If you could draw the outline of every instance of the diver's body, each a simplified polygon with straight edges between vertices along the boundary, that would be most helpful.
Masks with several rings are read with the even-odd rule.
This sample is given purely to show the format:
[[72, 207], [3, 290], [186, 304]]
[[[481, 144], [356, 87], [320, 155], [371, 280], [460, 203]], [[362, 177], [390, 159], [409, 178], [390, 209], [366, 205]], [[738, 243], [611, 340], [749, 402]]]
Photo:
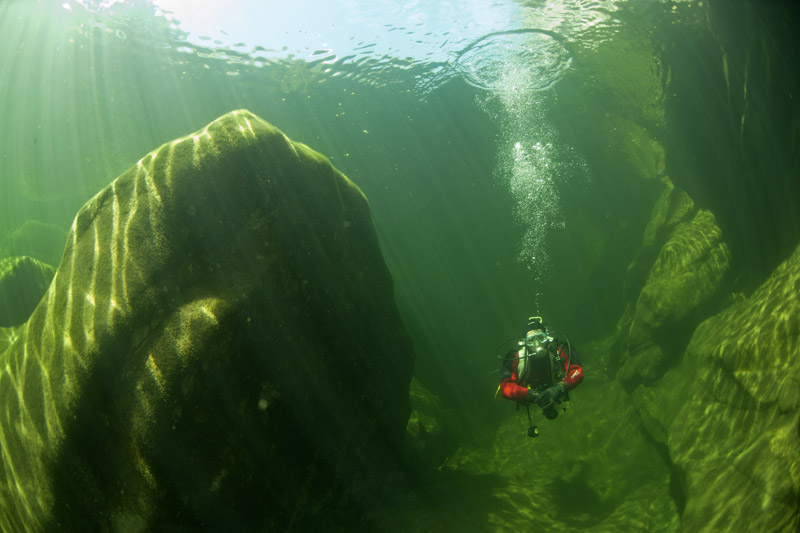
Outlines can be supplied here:
[[525, 339], [518, 351], [510, 350], [504, 360], [502, 380], [499, 387], [499, 392], [505, 398], [526, 405], [534, 403], [540, 406], [547, 418], [554, 418], [558, 415], [554, 408], [559, 402], [567, 397], [567, 393], [579, 385], [583, 379], [583, 370], [576, 353], [568, 346], [566, 350], [564, 345], [547, 334], [546, 326], [539, 317], [531, 317], [525, 328]]

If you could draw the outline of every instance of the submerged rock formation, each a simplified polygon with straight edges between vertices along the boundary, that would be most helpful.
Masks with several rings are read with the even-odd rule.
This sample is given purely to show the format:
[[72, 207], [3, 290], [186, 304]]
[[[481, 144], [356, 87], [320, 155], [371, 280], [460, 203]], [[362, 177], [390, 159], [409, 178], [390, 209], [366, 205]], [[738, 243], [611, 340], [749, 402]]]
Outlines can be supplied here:
[[679, 373], [682, 380], [690, 383], [680, 410], [669, 425], [667, 442], [671, 459], [681, 473], [686, 505], [682, 520], [685, 531], [796, 531], [800, 523], [800, 346], [800, 301], [797, 296], [800, 285], [800, 251], [799, 247], [750, 298], [741, 301], [701, 324], [693, 335]]
[[0, 400], [5, 410], [0, 429], [4, 467], [0, 476], [0, 528], [4, 531], [141, 531], [153, 529], [278, 530], [344, 526], [386, 488], [408, 419], [412, 348], [395, 306], [391, 278], [381, 255], [367, 203], [361, 191], [323, 157], [242, 109], [223, 116], [196, 133], [160, 146], [119, 177], [78, 211], [60, 266], [46, 296], [0, 357]]
[[693, 325], [711, 314], [729, 268], [730, 253], [712, 213], [697, 209], [689, 197], [668, 183], [654, 209], [652, 218], [646, 229], [643, 246], [628, 269], [626, 292], [635, 300], [627, 334], [626, 348], [617, 362], [619, 369], [616, 377], [631, 391], [639, 384], [652, 384], [670, 367], [679, 362], [689, 338], [679, 332], [693, 329]]

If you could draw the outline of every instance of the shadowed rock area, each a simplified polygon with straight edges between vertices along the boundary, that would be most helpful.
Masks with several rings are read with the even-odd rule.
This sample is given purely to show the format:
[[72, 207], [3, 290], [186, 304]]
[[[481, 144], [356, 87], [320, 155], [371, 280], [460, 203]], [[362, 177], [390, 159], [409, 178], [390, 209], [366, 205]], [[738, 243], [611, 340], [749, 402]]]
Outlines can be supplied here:
[[8, 347], [1, 353], [0, 390], [3, 467], [0, 479], [0, 531], [105, 531], [186, 530], [324, 530], [369, 528], [369, 524], [352, 524], [389, 487], [409, 413], [412, 348], [395, 306], [391, 278], [380, 253], [367, 202], [360, 190], [323, 157], [242, 109], [223, 116], [200, 131], [164, 145], [150, 153], [93, 198], [76, 215], [59, 268], [47, 293], [24, 327], [8, 331]]

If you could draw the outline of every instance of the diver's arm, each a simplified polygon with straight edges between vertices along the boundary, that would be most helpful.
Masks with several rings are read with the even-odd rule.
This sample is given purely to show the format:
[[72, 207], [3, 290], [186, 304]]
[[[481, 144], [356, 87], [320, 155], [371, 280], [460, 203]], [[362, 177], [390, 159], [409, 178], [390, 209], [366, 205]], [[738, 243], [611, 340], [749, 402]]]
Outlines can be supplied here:
[[562, 347], [559, 347], [559, 354], [563, 361], [565, 373], [565, 377], [562, 381], [566, 386], [567, 391], [571, 390], [578, 386], [583, 381], [583, 371], [580, 362], [575, 355], [572, 360], [568, 359], [568, 355]]
[[515, 401], [526, 401], [529, 388], [521, 386], [515, 382], [516, 374], [512, 374], [512, 377], [502, 381], [500, 385], [500, 393], [506, 398]]

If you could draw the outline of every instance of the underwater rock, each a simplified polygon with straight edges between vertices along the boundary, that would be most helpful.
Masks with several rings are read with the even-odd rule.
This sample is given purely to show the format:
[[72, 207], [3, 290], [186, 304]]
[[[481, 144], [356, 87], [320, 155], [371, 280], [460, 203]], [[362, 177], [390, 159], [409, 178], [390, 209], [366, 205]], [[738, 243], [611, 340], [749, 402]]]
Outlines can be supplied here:
[[0, 353], [6, 350], [19, 336], [19, 328], [8, 328], [0, 327]]
[[797, 531], [800, 524], [800, 432], [800, 301], [797, 296], [800, 285], [800, 251], [799, 247], [747, 300], [738, 302], [700, 325], [693, 335], [680, 370], [692, 383], [679, 413], [669, 427], [668, 445], [672, 461], [683, 471], [686, 500], [683, 522], [685, 531], [731, 531], [744, 529], [750, 531]]
[[[704, 322], [697, 330], [687, 351], [696, 380], [694, 389], [678, 420], [671, 427], [670, 446], [677, 462], [686, 468], [696, 454], [706, 454], [703, 461], [692, 461], [692, 467], [698, 474], [687, 475], [687, 490], [698, 497], [688, 509], [695, 518], [713, 508], [728, 516], [716, 516], [716, 520], [741, 520], [744, 512], [752, 529], [795, 530], [800, 518], [796, 504], [800, 488], [800, 441], [797, 430], [800, 419], [800, 367], [798, 356], [800, 329], [800, 307], [796, 295], [800, 280], [800, 248], [748, 299], [738, 302], [722, 313]], [[736, 509], [732, 504], [736, 502], [758, 502], [763, 525], [754, 524], [749, 509]], [[715, 478], [701, 479], [710, 468], [714, 468]], [[730, 483], [735, 483], [738, 489], [732, 494]], [[690, 447], [688, 439], [700, 441]], [[721, 434], [727, 435], [724, 440], [716, 439]]]
[[27, 321], [47, 290], [55, 271], [52, 267], [30, 257], [9, 257], [0, 259], [0, 327], [10, 327], [20, 325]]
[[392, 485], [391, 473], [401, 447], [409, 412], [412, 347], [394, 303], [392, 280], [381, 254], [367, 202], [361, 191], [321, 156], [246, 110], [228, 113], [195, 133], [158, 147], [99, 193], [76, 214], [61, 264], [45, 297], [14, 341], [0, 356], [0, 401], [6, 411], [0, 422], [4, 468], [0, 477], [0, 531], [214, 530], [255, 531], [342, 529]]
[[647, 433], [656, 443], [666, 445], [666, 425], [664, 421], [665, 417], [663, 413], [663, 404], [657, 396], [653, 389], [640, 385], [631, 396], [631, 401], [639, 416], [641, 422]]
[[30, 256], [49, 265], [57, 267], [64, 249], [67, 233], [60, 227], [34, 220], [27, 220], [24, 224], [8, 234], [0, 247], [3, 256]]
[[[674, 201], [658, 201], [652, 223], [648, 226], [643, 249], [652, 248], [660, 232], [669, 232], [660, 248], [636, 301], [628, 336], [627, 353], [623, 354], [618, 364], [617, 377], [630, 391], [640, 384], [652, 384], [682, 354], [689, 337], [680, 333], [689, 330], [686, 324], [693, 324], [709, 315], [722, 286], [729, 267], [730, 254], [712, 213], [704, 210], [694, 210], [690, 200], [682, 194], [675, 194], [668, 188], [666, 192]], [[646, 252], [636, 259], [641, 263]], [[632, 266], [629, 273], [641, 266]]]
[[634, 303], [646, 281], [650, 270], [658, 255], [659, 251], [678, 225], [689, 221], [698, 212], [693, 201], [684, 191], [675, 188], [670, 181], [666, 180], [665, 186], [654, 206], [650, 219], [645, 228], [643, 242], [634, 259], [627, 268], [624, 293], [626, 299]]

